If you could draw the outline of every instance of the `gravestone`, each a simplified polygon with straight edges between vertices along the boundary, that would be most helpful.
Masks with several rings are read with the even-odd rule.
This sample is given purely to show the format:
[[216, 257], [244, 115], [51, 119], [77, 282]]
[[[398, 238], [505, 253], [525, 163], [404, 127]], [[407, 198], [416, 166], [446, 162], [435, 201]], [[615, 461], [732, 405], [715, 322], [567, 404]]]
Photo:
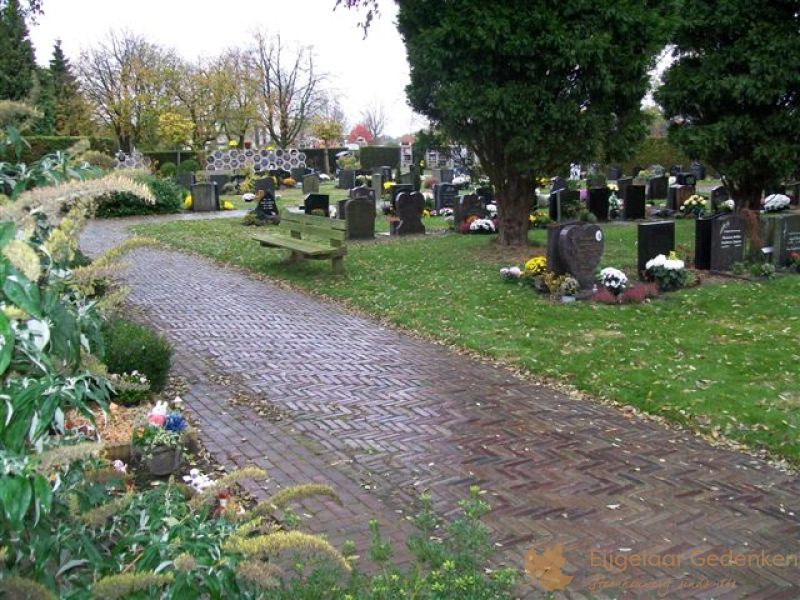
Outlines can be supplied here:
[[549, 194], [549, 206], [548, 215], [551, 221], [555, 223], [560, 221], [561, 219], [560, 196], [560, 192], [556, 192]]
[[669, 168], [669, 175], [672, 177], [677, 177], [677, 175], [683, 171], [683, 167], [680, 165], [674, 165]]
[[458, 200], [458, 190], [452, 183], [442, 183], [434, 186], [434, 204], [435, 210], [439, 211], [443, 208], [454, 208]]
[[621, 177], [616, 180], [618, 197], [625, 199], [625, 190], [628, 186], [633, 184], [633, 177]]
[[274, 181], [272, 177], [263, 177], [265, 178], [256, 179], [254, 182], [254, 193], [258, 194], [259, 191], [263, 191], [265, 195], [270, 195], [274, 196], [275, 191], [274, 186]]
[[404, 193], [410, 193], [414, 191], [412, 186], [408, 184], [399, 184], [394, 186], [390, 190], [391, 197], [390, 199], [392, 207], [396, 209], [396, 200], [399, 194]]
[[705, 179], [706, 175], [706, 171], [705, 166], [700, 163], [696, 161], [692, 163], [690, 169], [691, 173], [695, 176], [695, 181], [700, 181]]
[[606, 172], [606, 176], [607, 180], [615, 181], [622, 177], [622, 169], [616, 166], [612, 166], [607, 168]]
[[192, 210], [195, 212], [204, 212], [215, 211], [219, 209], [216, 193], [216, 187], [214, 183], [210, 182], [204, 183], [197, 183], [193, 185], [191, 189], [192, 203]]
[[304, 195], [312, 193], [319, 193], [320, 187], [320, 177], [316, 174], [310, 174], [304, 176], [302, 180], [302, 191]]
[[262, 188], [257, 194], [258, 201], [254, 210], [257, 221], [262, 224], [276, 220], [279, 213], [277, 204], [273, 193], [269, 191], [265, 192]]
[[608, 221], [609, 205], [609, 198], [612, 191], [607, 187], [599, 187], [597, 188], [590, 188], [588, 192], [589, 196], [588, 203], [588, 210], [597, 217], [599, 221]]
[[483, 187], [479, 187], [475, 190], [475, 194], [480, 198], [484, 205], [488, 204], [493, 203], [494, 192], [492, 187], [485, 186]]
[[399, 219], [399, 221], [395, 228], [395, 233], [399, 236], [417, 234], [425, 234], [426, 230], [421, 220], [423, 211], [425, 207], [425, 200], [423, 195], [419, 192], [414, 192], [410, 193], [404, 191], [396, 197], [396, 214]]
[[351, 198], [347, 197], [336, 202], [336, 219], [346, 220], [346, 204]]
[[662, 199], [666, 199], [668, 196], [669, 181], [667, 176], [659, 176], [650, 178], [647, 184], [647, 197], [649, 200]]
[[717, 271], [728, 271], [733, 263], [740, 262], [744, 259], [745, 243], [744, 221], [736, 214], [718, 214], [707, 217], [701, 217], [697, 219], [695, 229], [695, 267], [699, 269]]
[[307, 169], [304, 167], [295, 167], [290, 169], [290, 175], [293, 180], [294, 179], [296, 183], [302, 182], [307, 173]]
[[568, 183], [564, 178], [560, 176], [556, 176], [551, 179], [551, 183], [550, 194], [566, 189], [568, 189]]
[[176, 180], [178, 184], [187, 189], [191, 189], [195, 182], [195, 176], [194, 172], [180, 172], [176, 174]]
[[695, 186], [697, 179], [693, 173], [689, 172], [680, 172], [676, 177], [676, 185], [682, 185]]
[[571, 223], [562, 225], [553, 225], [548, 227], [548, 243], [547, 260], [548, 268], [557, 274], [570, 273], [577, 279], [582, 289], [591, 289], [595, 282], [595, 271], [601, 260], [604, 248], [604, 237], [600, 228], [593, 224], [587, 223]]
[[481, 219], [487, 218], [486, 203], [482, 198], [476, 194], [467, 194], [459, 198], [454, 209], [454, 224], [458, 232], [460, 227], [471, 215]]
[[719, 208], [724, 202], [730, 199], [730, 196], [728, 190], [722, 184], [711, 189], [710, 194], [710, 204], [711, 208], [715, 210]]
[[673, 187], [677, 188], [676, 189], [675, 194], [676, 210], [680, 210], [680, 208], [684, 203], [690, 197], [695, 194], [695, 187], [692, 185], [678, 185]]
[[370, 201], [374, 204], [376, 200], [375, 192], [371, 187], [363, 186], [359, 186], [349, 190], [349, 198], [365, 198]]
[[452, 183], [454, 175], [453, 169], [441, 169], [440, 176], [440, 183], [447, 184]]
[[631, 175], [633, 178], [637, 178], [642, 170], [643, 170], [642, 167], [638, 166], [634, 166], [631, 171]]
[[667, 256], [675, 249], [675, 221], [654, 221], [656, 222], [639, 223], [637, 227], [638, 248], [637, 251], [637, 268], [640, 279], [642, 278], [646, 267], [646, 263], [660, 254]]
[[635, 185], [630, 185], [625, 188], [624, 203], [624, 219], [629, 220], [645, 219], [646, 214], [646, 190], [645, 186]]
[[413, 174], [409, 171], [410, 172], [401, 173], [398, 180], [400, 184], [413, 186], [414, 178]]
[[376, 198], [381, 198], [383, 193], [383, 178], [381, 174], [377, 173], [372, 175], [372, 188]]
[[327, 194], [311, 193], [304, 196], [304, 210], [305, 214], [309, 215], [315, 210], [322, 210], [325, 217], [329, 215], [329, 197]]
[[346, 228], [345, 230], [347, 239], [370, 239], [374, 238], [375, 228], [376, 210], [374, 201], [364, 197], [358, 197], [345, 200], [341, 210], [345, 214]]
[[344, 169], [340, 171], [339, 176], [337, 188], [341, 189], [349, 189], [355, 186], [355, 171], [351, 169]]
[[800, 214], [794, 213], [783, 214], [767, 217], [773, 226], [772, 231], [773, 262], [776, 266], [783, 267], [789, 264], [789, 255], [793, 252], [800, 252]]

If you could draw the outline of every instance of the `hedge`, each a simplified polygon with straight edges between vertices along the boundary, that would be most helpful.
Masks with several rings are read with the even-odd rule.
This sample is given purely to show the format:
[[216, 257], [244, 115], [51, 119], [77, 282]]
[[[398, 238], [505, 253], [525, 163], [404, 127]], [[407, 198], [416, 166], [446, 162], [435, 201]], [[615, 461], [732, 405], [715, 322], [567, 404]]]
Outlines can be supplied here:
[[367, 170], [371, 170], [378, 167], [389, 166], [393, 169], [400, 168], [400, 146], [366, 146], [361, 148], [359, 152], [361, 168]]
[[101, 199], [96, 210], [96, 216], [100, 218], [119, 217], [154, 214], [166, 214], [180, 212], [183, 205], [184, 190], [173, 180], [166, 178], [162, 179], [149, 175], [143, 175], [136, 178], [137, 182], [147, 185], [155, 197], [156, 201], [153, 205], [144, 203], [138, 196], [124, 192], [114, 192]]
[[66, 150], [83, 140], [88, 140], [90, 145], [90, 149], [102, 152], [109, 155], [113, 155], [118, 151], [118, 146], [115, 140], [111, 138], [106, 138], [86, 136], [26, 136], [26, 140], [30, 147], [23, 150], [20, 161], [29, 164], [48, 154]]
[[[318, 148], [300, 149], [300, 151], [306, 155], [306, 167], [319, 171], [322, 171], [324, 167], [324, 155], [325, 149]], [[341, 148], [331, 148], [327, 149], [329, 160], [329, 169], [334, 172], [336, 168], [336, 154], [347, 150], [347, 148], [339, 147]]]
[[[151, 160], [156, 171], [162, 165], [166, 163], [172, 163], [178, 166], [178, 151], [145, 150], [141, 153]], [[180, 162], [188, 160], [194, 160], [199, 162], [196, 151], [180, 151]]]
[[634, 166], [640, 167], [645, 169], [653, 165], [660, 165], [667, 169], [674, 165], [682, 165], [687, 168], [693, 161], [665, 138], [647, 138], [641, 145], [635, 155], [628, 161], [623, 164], [623, 169], [625, 174], [630, 174]]

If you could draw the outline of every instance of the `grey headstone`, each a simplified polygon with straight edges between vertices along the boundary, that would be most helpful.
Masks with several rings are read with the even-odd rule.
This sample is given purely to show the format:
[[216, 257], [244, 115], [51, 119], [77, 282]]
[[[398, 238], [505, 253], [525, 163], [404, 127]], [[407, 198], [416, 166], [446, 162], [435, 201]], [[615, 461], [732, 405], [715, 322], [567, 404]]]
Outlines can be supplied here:
[[340, 171], [339, 175], [338, 184], [338, 188], [343, 189], [349, 189], [355, 186], [355, 170], [345, 169]]
[[564, 189], [568, 189], [568, 183], [564, 178], [560, 176], [556, 176], [551, 179], [551, 183], [550, 194], [557, 192]]
[[735, 214], [718, 214], [707, 217], [698, 218], [695, 225], [695, 268], [704, 270], [728, 271], [733, 263], [740, 262], [744, 259], [745, 245], [745, 224], [742, 218]]
[[401, 173], [399, 179], [399, 183], [403, 185], [410, 185], [413, 189], [414, 181], [414, 174], [410, 172]]
[[642, 277], [646, 267], [646, 263], [660, 254], [667, 256], [675, 249], [675, 221], [654, 221], [656, 222], [639, 223], [637, 227], [638, 244], [637, 249], [637, 265], [639, 276]]
[[776, 266], [782, 267], [789, 264], [789, 255], [793, 252], [800, 252], [800, 214], [783, 214], [768, 217], [768, 221], [773, 221], [772, 248], [773, 246], [773, 260]]
[[456, 187], [450, 183], [435, 184], [433, 191], [434, 193], [434, 204], [435, 210], [440, 211], [443, 207], [454, 209], [458, 198], [458, 191]]
[[374, 239], [376, 212], [375, 202], [365, 197], [358, 197], [345, 200], [344, 211], [346, 218], [346, 235], [347, 239]]
[[696, 181], [704, 180], [706, 176], [706, 171], [705, 166], [698, 162], [693, 162], [690, 168], [691, 173], [694, 175]]
[[316, 174], [310, 174], [304, 176], [302, 180], [302, 190], [304, 195], [311, 193], [319, 193], [320, 187], [320, 177]]
[[295, 167], [290, 170], [291, 178], [295, 180], [295, 182], [302, 182], [307, 173], [307, 169], [304, 167]]
[[646, 215], [646, 193], [645, 186], [634, 185], [630, 185], [625, 188], [624, 203], [624, 215], [626, 220], [633, 220], [644, 219]]
[[328, 216], [329, 212], [329, 196], [326, 194], [312, 193], [305, 196], [304, 201], [304, 211], [306, 215], [310, 214], [315, 210], [323, 210], [324, 216]]
[[615, 181], [622, 177], [622, 169], [618, 167], [609, 167], [606, 171], [606, 176], [607, 180]]
[[425, 200], [423, 195], [418, 192], [401, 192], [396, 199], [396, 214], [399, 220], [396, 230], [397, 235], [425, 234], [426, 230], [421, 220], [423, 211], [425, 207]]
[[192, 210], [195, 212], [204, 212], [215, 211], [219, 209], [215, 184], [211, 182], [193, 184], [191, 189], [192, 201]]
[[178, 184], [187, 189], [191, 189], [195, 182], [195, 174], [192, 172], [180, 172], [176, 174], [176, 180]]

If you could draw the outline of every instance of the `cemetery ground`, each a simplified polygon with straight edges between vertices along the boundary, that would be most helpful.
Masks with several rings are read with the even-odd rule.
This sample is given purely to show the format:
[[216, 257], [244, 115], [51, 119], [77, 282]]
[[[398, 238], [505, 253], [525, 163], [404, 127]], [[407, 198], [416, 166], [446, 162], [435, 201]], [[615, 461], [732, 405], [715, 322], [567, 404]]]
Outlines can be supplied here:
[[[483, 236], [431, 235], [398, 241], [349, 243], [345, 278], [332, 277], [327, 263], [287, 264], [283, 250], [262, 248], [249, 238], [254, 229], [242, 226], [239, 219], [220, 219], [203, 221], [163, 223], [138, 227], [134, 230], [178, 249], [191, 251], [278, 280], [444, 344], [471, 351], [525, 371], [526, 376], [568, 385], [599, 400], [609, 401], [697, 431], [714, 443], [730, 442], [797, 464], [800, 460], [800, 394], [798, 340], [800, 336], [800, 318], [796, 310], [800, 279], [794, 275], [759, 281], [703, 277], [697, 285], [641, 305], [609, 306], [581, 302], [566, 306], [547, 301], [527, 288], [502, 282], [497, 269], [544, 252], [545, 230], [531, 231], [532, 247], [507, 254]], [[606, 248], [603, 263], [635, 273], [636, 226], [631, 224], [605, 224]], [[693, 238], [694, 220], [678, 220], [675, 241], [685, 255]]]

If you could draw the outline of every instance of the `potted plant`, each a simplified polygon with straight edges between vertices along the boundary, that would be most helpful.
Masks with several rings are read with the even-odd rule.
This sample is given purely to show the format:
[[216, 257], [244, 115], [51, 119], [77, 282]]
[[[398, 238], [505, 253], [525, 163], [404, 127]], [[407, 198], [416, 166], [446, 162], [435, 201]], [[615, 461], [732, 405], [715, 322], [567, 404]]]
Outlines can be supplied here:
[[145, 422], [138, 423], [134, 428], [132, 438], [132, 444], [135, 454], [143, 463], [152, 475], [159, 476], [169, 475], [178, 469], [182, 461], [183, 435], [187, 425], [179, 408], [174, 408], [170, 410], [166, 402], [159, 401], [156, 405], [148, 414]]
[[580, 287], [579, 283], [573, 276], [566, 276], [562, 282], [559, 289], [561, 296], [561, 303], [570, 303], [575, 301]]

